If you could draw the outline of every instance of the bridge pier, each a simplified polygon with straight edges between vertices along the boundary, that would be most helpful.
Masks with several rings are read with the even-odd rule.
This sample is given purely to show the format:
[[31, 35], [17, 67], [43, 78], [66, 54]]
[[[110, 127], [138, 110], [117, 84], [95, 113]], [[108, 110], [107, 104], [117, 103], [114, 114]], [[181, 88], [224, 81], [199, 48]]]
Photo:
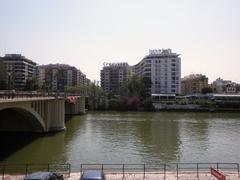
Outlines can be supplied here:
[[85, 108], [85, 97], [77, 97], [74, 102], [75, 103], [71, 103], [66, 101], [65, 104], [65, 114], [68, 115], [73, 115], [84, 114], [86, 113]]
[[53, 131], [57, 131], [64, 130], [65, 128], [65, 109], [64, 105], [65, 101], [64, 99], [55, 99], [50, 101], [44, 102], [46, 103], [44, 113], [44, 117], [46, 125], [46, 131], [48, 132]]

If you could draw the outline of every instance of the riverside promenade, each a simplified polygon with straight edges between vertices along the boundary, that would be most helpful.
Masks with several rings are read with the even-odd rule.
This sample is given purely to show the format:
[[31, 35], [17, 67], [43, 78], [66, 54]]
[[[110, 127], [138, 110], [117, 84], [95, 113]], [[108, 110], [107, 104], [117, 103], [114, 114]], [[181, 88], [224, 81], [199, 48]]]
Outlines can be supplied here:
[[[106, 173], [106, 180], [216, 180], [216, 178], [209, 173], [211, 172], [203, 172], [199, 173], [199, 176], [197, 177], [196, 173], [192, 172], [179, 173], [178, 175], [174, 172], [167, 172], [165, 175], [160, 172], [153, 172], [145, 174], [144, 178], [143, 174], [137, 173], [127, 173], [123, 175], [122, 173], [110, 174], [112, 173]], [[240, 180], [240, 178], [237, 173], [228, 171], [230, 172], [225, 172], [226, 176], [226, 180]], [[25, 175], [8, 175], [6, 174], [3, 179], [0, 175], [0, 179], [9, 180], [22, 180], [24, 176]], [[65, 177], [64, 179], [69, 180], [79, 180], [80, 178], [80, 173], [71, 173], [69, 177]]]
[[56, 172], [64, 175], [64, 179], [71, 180], [79, 180], [83, 171], [88, 170], [102, 170], [106, 176], [106, 180], [213, 180], [217, 179], [211, 174], [211, 166], [220, 173], [226, 177], [226, 180], [240, 180], [239, 165], [238, 163], [175, 163], [173, 164], [168, 164], [156, 165], [152, 166], [144, 164], [81, 164], [78, 171], [71, 171], [72, 167], [71, 164], [14, 164], [0, 164], [1, 169], [0, 174], [0, 179], [5, 180], [22, 180], [24, 176], [38, 171], [43, 171]]

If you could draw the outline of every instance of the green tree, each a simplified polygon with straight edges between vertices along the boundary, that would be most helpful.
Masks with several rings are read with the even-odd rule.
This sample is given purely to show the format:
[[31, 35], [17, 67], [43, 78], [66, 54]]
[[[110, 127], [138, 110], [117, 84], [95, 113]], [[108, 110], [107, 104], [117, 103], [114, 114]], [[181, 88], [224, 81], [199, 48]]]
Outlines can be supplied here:
[[213, 91], [214, 90], [210, 87], [204, 87], [203, 89], [202, 87], [201, 93], [203, 94], [212, 93]]
[[36, 78], [32, 78], [34, 79], [28, 79], [26, 80], [25, 89], [27, 91], [32, 91], [37, 89], [37, 87], [38, 89], [37, 82]]

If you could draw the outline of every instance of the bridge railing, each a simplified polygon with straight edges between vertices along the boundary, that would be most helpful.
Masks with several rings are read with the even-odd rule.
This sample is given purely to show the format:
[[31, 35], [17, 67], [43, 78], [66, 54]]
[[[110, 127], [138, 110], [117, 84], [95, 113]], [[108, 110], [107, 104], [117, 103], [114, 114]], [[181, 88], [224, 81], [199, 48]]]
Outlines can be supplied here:
[[0, 164], [0, 177], [2, 177], [2, 180], [10, 175], [18, 176], [24, 176], [35, 172], [40, 171], [54, 172], [59, 173], [64, 175], [64, 177], [70, 177], [71, 167], [71, 165], [69, 164]]
[[4, 90], [0, 91], [0, 99], [6, 99], [23, 98], [28, 98], [45, 97], [53, 97], [57, 98], [58, 97], [65, 98], [69, 96], [83, 96], [82, 94], [76, 93], [57, 92], [46, 92], [28, 91], [23, 91], [7, 90]]

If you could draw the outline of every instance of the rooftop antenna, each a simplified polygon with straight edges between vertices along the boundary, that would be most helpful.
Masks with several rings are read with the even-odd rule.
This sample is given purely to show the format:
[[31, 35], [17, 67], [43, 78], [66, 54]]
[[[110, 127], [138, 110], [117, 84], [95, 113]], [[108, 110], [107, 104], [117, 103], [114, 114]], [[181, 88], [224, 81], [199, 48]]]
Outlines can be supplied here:
[[4, 40], [4, 55], [8, 54], [7, 53], [6, 46], [6, 42]]

